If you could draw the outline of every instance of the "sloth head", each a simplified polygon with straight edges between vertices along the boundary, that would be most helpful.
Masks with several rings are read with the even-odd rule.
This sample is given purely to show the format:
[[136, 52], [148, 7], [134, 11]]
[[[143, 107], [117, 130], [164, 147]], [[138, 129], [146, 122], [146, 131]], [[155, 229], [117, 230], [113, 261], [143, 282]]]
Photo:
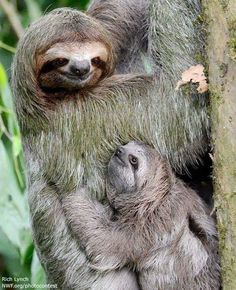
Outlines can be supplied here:
[[126, 202], [127, 194], [129, 197], [136, 198], [141, 200], [141, 195], [146, 201], [149, 194], [154, 199], [167, 192], [170, 188], [172, 174], [169, 167], [166, 162], [155, 149], [150, 146], [140, 142], [132, 141], [125, 145], [117, 148], [108, 165], [107, 192], [107, 196], [110, 203], [115, 207], [117, 206], [115, 201], [122, 202], [123, 198]]
[[38, 20], [30, 25], [25, 34], [18, 43], [17, 51], [14, 59], [12, 73], [12, 84], [15, 97], [17, 97], [16, 104], [18, 112], [23, 114], [27, 113], [32, 115], [41, 109], [43, 110], [51, 101], [52, 97], [73, 95], [82, 88], [86, 88], [94, 85], [102, 79], [112, 74], [115, 66], [115, 54], [109, 34], [101, 24], [94, 18], [79, 11], [67, 8], [57, 9], [43, 16]]
[[112, 45], [105, 31], [96, 20], [78, 11], [67, 9], [57, 9], [48, 15], [55, 18], [54, 23], [50, 23], [57, 26], [56, 36], [57, 40], [55, 42], [55, 35], [52, 36], [54, 40], [52, 42], [47, 35], [48, 42], [43, 50], [38, 49], [36, 56], [37, 72], [37, 80], [40, 88], [48, 92], [58, 91], [63, 90], [68, 92], [95, 85], [98, 81], [112, 73], [114, 69], [114, 58]]
[[110, 63], [111, 59], [109, 57], [110, 52], [108, 47], [101, 41], [85, 40], [81, 41], [74, 41], [60, 42], [53, 45], [45, 52], [39, 56], [39, 70], [38, 79], [39, 85], [43, 90], [51, 92], [59, 90], [73, 91], [78, 89], [95, 85], [98, 81], [104, 77], [109, 73]]

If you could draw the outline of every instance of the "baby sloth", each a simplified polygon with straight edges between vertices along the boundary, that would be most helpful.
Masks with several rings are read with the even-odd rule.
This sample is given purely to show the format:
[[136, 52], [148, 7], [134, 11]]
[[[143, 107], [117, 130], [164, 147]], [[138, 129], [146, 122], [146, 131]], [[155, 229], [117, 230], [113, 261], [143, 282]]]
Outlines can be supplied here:
[[109, 206], [105, 206], [96, 201], [89, 199], [88, 195], [83, 191], [64, 197], [63, 203], [64, 209], [70, 223], [72, 230], [79, 238], [91, 262], [91, 267], [95, 267], [97, 270], [106, 271], [127, 267], [136, 272], [141, 290], [152, 290], [156, 289], [163, 290], [215, 290], [220, 288], [220, 268], [219, 264], [217, 235], [214, 221], [209, 212], [208, 208], [196, 193], [180, 180], [175, 177], [167, 163], [156, 150], [149, 146], [139, 142], [132, 142], [118, 148], [109, 162], [107, 180], [107, 197], [109, 201]]

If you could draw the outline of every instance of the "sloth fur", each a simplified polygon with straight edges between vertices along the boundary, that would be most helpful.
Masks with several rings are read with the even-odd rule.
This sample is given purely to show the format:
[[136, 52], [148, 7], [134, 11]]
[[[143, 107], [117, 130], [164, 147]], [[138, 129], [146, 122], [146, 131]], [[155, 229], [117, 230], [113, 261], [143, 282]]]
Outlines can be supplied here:
[[107, 196], [110, 206], [106, 207], [95, 200], [89, 198], [85, 188], [63, 198], [62, 203], [73, 233], [80, 239], [82, 245], [91, 261], [91, 267], [103, 271], [112, 271], [126, 267], [133, 269], [136, 273], [140, 289], [145, 290], [204, 290], [220, 290], [220, 271], [217, 241], [217, 234], [214, 221], [207, 207], [197, 194], [181, 181], [175, 177], [166, 162], [157, 151], [147, 145], [136, 142], [130, 142], [126, 145], [119, 147], [109, 162], [107, 178]]
[[[153, 145], [169, 162], [176, 171], [181, 172], [197, 162], [207, 149], [209, 130], [206, 96], [198, 94], [194, 88], [175, 90], [176, 84], [183, 71], [196, 63], [196, 56], [202, 53], [203, 41], [203, 33], [198, 21], [198, 16], [201, 12], [200, 1], [193, 0], [158, 1], [154, 0], [94, 0], [86, 13], [67, 8], [57, 9], [43, 16], [31, 25], [19, 42], [12, 69], [12, 86], [17, 114], [22, 134], [22, 138], [27, 166], [28, 193], [32, 224], [33, 235], [37, 251], [50, 281], [58, 284], [59, 289], [110, 289], [114, 290], [130, 289], [126, 282], [127, 271], [123, 269], [108, 273], [90, 269], [88, 260], [77, 238], [71, 233], [61, 207], [61, 197], [69, 194], [77, 189], [86, 187], [91, 194], [100, 200], [104, 198], [105, 182], [105, 168], [112, 153], [118, 145], [124, 144], [134, 139]], [[88, 83], [75, 80], [72, 89], [68, 87], [73, 76], [69, 76], [68, 66], [60, 68], [61, 60], [47, 67], [47, 53], [58, 46], [62, 54], [71, 44], [76, 51], [70, 54], [78, 56], [77, 50], [90, 41], [106, 47], [108, 58], [105, 68], [93, 67], [98, 73], [96, 79]], [[68, 54], [61, 57], [71, 63]], [[61, 79], [64, 73], [66, 78], [61, 88]], [[120, 277], [124, 277], [122, 286]], [[47, 87], [52, 83], [53, 87]]]

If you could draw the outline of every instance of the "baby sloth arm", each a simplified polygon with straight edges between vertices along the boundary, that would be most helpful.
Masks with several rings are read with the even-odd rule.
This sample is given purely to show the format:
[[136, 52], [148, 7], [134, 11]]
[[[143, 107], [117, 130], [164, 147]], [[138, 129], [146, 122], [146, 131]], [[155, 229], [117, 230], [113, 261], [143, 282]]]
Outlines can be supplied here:
[[133, 246], [134, 248], [132, 237], [128, 235], [128, 233], [118, 228], [116, 222], [110, 219], [110, 208], [104, 206], [98, 202], [89, 198], [84, 189], [80, 190], [63, 198], [62, 202], [62, 206], [71, 230], [78, 238], [85, 249], [88, 256], [91, 258], [93, 266], [102, 270], [110, 270], [124, 267], [128, 262], [128, 255]]

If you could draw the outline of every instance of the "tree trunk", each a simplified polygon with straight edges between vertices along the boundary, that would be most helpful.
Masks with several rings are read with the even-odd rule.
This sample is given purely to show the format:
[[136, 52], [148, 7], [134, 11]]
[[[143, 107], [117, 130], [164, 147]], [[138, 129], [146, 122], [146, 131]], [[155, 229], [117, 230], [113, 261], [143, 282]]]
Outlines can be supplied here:
[[218, 227], [220, 238], [220, 249], [222, 269], [222, 281], [224, 290], [232, 290], [236, 289], [236, 0], [203, 0], [203, 4], [205, 8], [206, 21], [208, 25], [208, 44], [207, 48], [209, 65], [209, 77], [211, 97], [212, 137], [212, 142], [214, 150], [214, 180], [215, 206], [217, 210]]

